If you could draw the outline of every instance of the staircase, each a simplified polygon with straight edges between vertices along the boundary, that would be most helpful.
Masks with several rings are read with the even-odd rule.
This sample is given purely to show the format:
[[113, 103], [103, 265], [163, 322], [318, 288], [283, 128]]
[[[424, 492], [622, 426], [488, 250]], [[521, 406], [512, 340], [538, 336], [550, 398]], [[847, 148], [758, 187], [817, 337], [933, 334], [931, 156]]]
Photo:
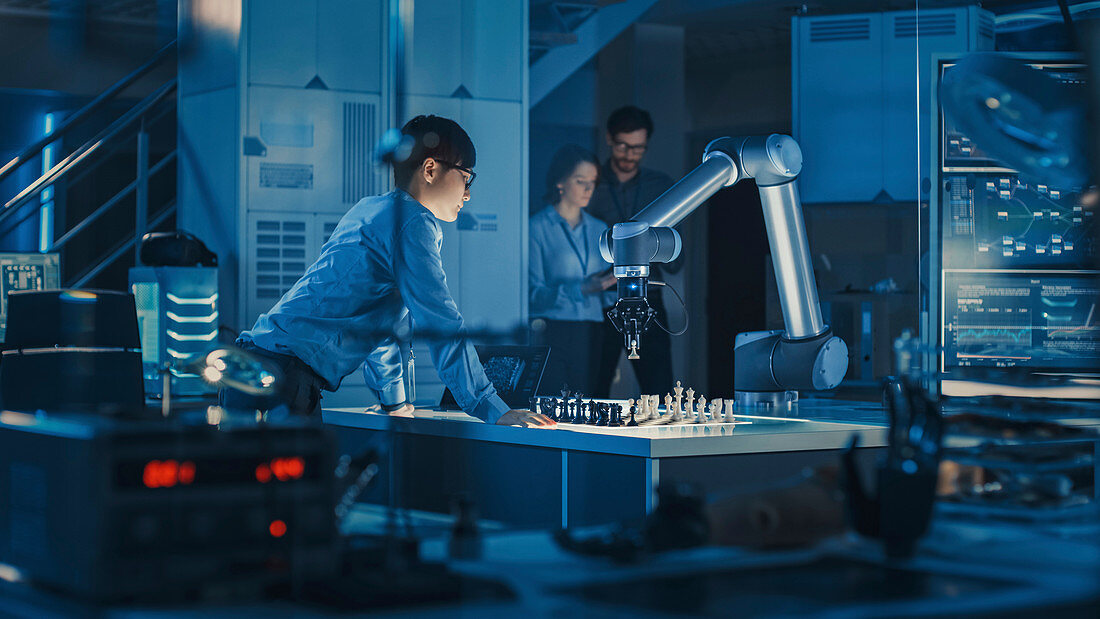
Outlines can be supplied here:
[[579, 39], [575, 29], [604, 6], [617, 3], [622, 0], [576, 0], [570, 1], [548, 0], [531, 0], [530, 11], [529, 52], [529, 61], [533, 63], [543, 56], [549, 50], [558, 47], [577, 43]]
[[177, 59], [174, 40], [142, 65], [64, 119], [46, 135], [0, 167], [0, 189], [21, 170], [34, 169], [43, 171], [30, 184], [0, 194], [0, 243], [33, 220], [39, 222], [37, 247], [15, 247], [9, 242], [3, 245], [15, 251], [57, 252], [61, 259], [61, 286], [126, 290], [128, 268], [136, 264], [140, 238], [147, 232], [175, 229], [176, 165], [176, 78], [167, 81], [134, 105], [120, 109], [125, 91], [154, 68]]
[[531, 0], [529, 23], [529, 106], [534, 107], [559, 85], [647, 12], [658, 0]]

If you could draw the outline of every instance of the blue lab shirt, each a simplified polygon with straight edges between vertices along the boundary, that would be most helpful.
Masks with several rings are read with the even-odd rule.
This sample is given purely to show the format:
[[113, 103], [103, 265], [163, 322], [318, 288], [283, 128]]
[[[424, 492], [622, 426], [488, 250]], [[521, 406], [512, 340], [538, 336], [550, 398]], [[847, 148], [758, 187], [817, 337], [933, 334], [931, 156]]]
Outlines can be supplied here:
[[337, 389], [342, 379], [363, 364], [366, 383], [386, 405], [400, 404], [406, 400], [400, 350], [392, 330], [410, 313], [416, 326], [429, 332], [427, 339], [434, 365], [464, 411], [492, 424], [509, 409], [489, 381], [471, 343], [464, 336], [464, 321], [449, 291], [441, 259], [442, 228], [432, 213], [404, 191], [396, 190], [385, 195], [364, 198], [345, 214], [313, 265], [270, 311], [260, 316], [252, 329], [242, 333], [239, 339], [276, 353], [293, 355], [311, 367], [326, 383], [329, 390]]
[[606, 271], [612, 267], [602, 257], [599, 250], [600, 235], [609, 226], [582, 210], [580, 222], [574, 229], [559, 215], [553, 206], [548, 206], [530, 218], [530, 255], [529, 276], [530, 316], [555, 320], [603, 322], [603, 306], [615, 303], [614, 289], [594, 294], [584, 294], [581, 290], [586, 277]]

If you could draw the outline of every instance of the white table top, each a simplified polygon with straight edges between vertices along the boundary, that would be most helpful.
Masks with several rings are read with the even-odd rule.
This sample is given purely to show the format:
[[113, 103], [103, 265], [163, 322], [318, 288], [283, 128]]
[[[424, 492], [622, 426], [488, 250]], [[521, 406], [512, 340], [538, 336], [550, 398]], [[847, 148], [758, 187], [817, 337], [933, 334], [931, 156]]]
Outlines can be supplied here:
[[837, 449], [847, 446], [853, 435], [859, 435], [861, 447], [886, 446], [887, 438], [884, 418], [880, 408], [862, 403], [825, 400], [806, 400], [798, 404], [797, 417], [774, 417], [738, 415], [735, 422], [627, 427], [606, 427], [559, 423], [556, 429], [523, 428], [491, 425], [459, 412], [416, 410], [413, 418], [390, 417], [373, 410], [358, 407], [325, 409], [322, 418], [329, 425], [383, 431], [391, 426], [397, 432], [561, 449], [607, 453], [651, 458]]

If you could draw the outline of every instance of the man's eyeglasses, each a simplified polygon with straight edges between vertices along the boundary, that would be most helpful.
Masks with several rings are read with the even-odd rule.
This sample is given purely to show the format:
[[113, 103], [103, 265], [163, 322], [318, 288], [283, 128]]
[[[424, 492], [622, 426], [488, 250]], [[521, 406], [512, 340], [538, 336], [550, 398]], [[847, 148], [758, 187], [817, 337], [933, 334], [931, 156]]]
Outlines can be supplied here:
[[437, 160], [439, 163], [447, 165], [468, 175], [468, 176], [464, 178], [465, 188], [468, 191], [476, 178], [476, 173], [470, 169], [447, 161]]
[[641, 155], [645, 153], [647, 149], [647, 144], [638, 144], [634, 145], [623, 142], [617, 141], [613, 143], [612, 148], [616, 153], [623, 154], [629, 153], [635, 155]]

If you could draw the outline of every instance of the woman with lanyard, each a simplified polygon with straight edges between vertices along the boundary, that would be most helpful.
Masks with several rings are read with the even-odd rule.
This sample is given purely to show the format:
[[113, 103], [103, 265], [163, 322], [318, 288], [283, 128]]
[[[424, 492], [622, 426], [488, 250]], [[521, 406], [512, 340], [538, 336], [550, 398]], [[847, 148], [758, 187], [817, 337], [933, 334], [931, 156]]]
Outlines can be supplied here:
[[603, 320], [602, 307], [614, 301], [610, 290], [617, 281], [599, 252], [599, 236], [609, 226], [585, 212], [598, 180], [599, 166], [594, 154], [578, 146], [568, 144], [553, 156], [547, 178], [546, 206], [530, 218], [530, 255], [529, 278], [530, 312], [535, 343], [550, 346], [551, 350], [540, 388], [540, 394], [553, 394], [566, 387], [572, 391], [591, 396], [596, 371], [600, 364], [600, 332]]

